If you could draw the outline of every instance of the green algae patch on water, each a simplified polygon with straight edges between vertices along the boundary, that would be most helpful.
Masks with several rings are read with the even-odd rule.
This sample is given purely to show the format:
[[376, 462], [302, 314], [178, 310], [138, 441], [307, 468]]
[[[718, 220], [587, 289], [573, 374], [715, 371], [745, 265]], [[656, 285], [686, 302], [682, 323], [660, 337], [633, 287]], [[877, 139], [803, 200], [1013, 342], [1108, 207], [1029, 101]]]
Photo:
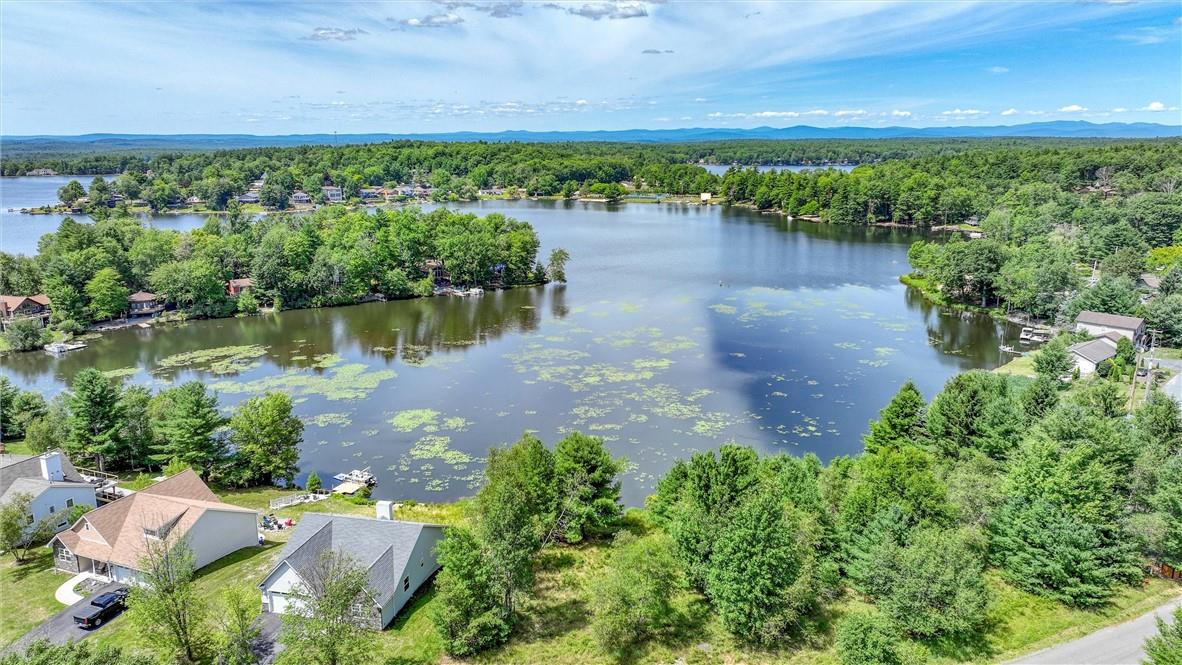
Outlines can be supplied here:
[[103, 371], [102, 374], [109, 379], [116, 380], [121, 380], [128, 377], [133, 376], [138, 373], [139, 369], [136, 367], [126, 367], [112, 370]]
[[738, 312], [738, 308], [732, 305], [719, 303], [710, 305], [708, 308], [720, 314], [733, 315]]
[[321, 427], [336, 426], [347, 427], [353, 422], [348, 413], [328, 412], [318, 414], [309, 418], [305, 418], [305, 422]]
[[213, 390], [229, 394], [255, 393], [260, 394], [272, 391], [280, 391], [297, 396], [321, 396], [332, 401], [365, 399], [384, 381], [396, 378], [397, 373], [389, 369], [371, 369], [364, 364], [354, 363], [334, 367], [324, 373], [313, 373], [300, 369], [292, 369], [278, 375], [245, 382], [231, 381], [220, 381], [210, 385]]
[[438, 430], [438, 419], [441, 413], [432, 409], [411, 409], [398, 412], [388, 422], [399, 432], [408, 433], [420, 428], [427, 432], [433, 432]]
[[164, 358], [157, 362], [157, 370], [174, 370], [189, 367], [198, 367], [203, 366], [211, 372], [217, 374], [232, 374], [257, 368], [262, 365], [257, 359], [267, 354], [267, 347], [261, 345], [254, 344], [250, 345], [230, 346], [213, 348], [175, 354]]

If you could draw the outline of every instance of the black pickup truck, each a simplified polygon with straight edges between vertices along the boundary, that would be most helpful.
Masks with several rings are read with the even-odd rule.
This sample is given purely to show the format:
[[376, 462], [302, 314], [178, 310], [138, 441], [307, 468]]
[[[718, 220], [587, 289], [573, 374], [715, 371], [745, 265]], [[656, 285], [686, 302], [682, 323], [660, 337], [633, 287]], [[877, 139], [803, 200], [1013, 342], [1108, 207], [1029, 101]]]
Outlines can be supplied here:
[[73, 616], [74, 622], [84, 628], [89, 629], [97, 628], [106, 620], [116, 615], [124, 609], [129, 591], [125, 586], [114, 590], [97, 595], [91, 599], [89, 605], [84, 606]]

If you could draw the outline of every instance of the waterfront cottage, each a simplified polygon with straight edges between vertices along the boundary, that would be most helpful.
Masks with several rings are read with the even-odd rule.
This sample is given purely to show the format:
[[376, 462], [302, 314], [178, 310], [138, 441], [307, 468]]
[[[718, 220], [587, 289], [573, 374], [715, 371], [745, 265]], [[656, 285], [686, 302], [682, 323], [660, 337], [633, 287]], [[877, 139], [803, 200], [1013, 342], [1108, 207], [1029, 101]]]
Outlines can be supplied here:
[[253, 510], [223, 503], [192, 470], [187, 470], [84, 514], [67, 530], [56, 535], [49, 543], [54, 552], [54, 565], [57, 570], [72, 573], [86, 572], [111, 581], [137, 582], [141, 574], [141, 564], [151, 542], [162, 542], [171, 546], [183, 539], [193, 551], [195, 568], [200, 568], [242, 548], [257, 545], [257, 513]]
[[8, 325], [18, 320], [26, 319], [37, 320], [43, 325], [47, 322], [51, 312], [50, 307], [50, 299], [44, 293], [30, 296], [20, 296], [0, 295], [0, 330], [6, 329]]
[[133, 316], [139, 316], [152, 315], [158, 313], [164, 309], [163, 305], [155, 294], [148, 292], [140, 291], [129, 295], [129, 313]]
[[237, 279], [232, 279], [227, 282], [227, 288], [229, 295], [234, 296], [240, 295], [244, 291], [249, 290], [253, 288], [253, 281], [249, 278], [235, 278]]
[[296, 190], [291, 195], [290, 199], [292, 204], [310, 204], [312, 200], [310, 195], [300, 190]]
[[253, 191], [249, 191], [237, 197], [238, 203], [249, 204], [259, 203], [260, 199], [258, 193]]
[[1084, 310], [1076, 317], [1076, 329], [1098, 336], [1108, 332], [1115, 332], [1129, 339], [1136, 345], [1140, 343], [1145, 333], [1145, 324], [1142, 318], [1096, 312]]
[[324, 186], [321, 188], [325, 201], [331, 203], [338, 203], [343, 201], [343, 192], [340, 187], [332, 186]]
[[60, 530], [69, 526], [68, 517], [70, 509], [76, 506], [88, 506], [92, 508], [96, 505], [96, 487], [85, 479], [72, 464], [66, 455], [57, 449], [38, 455], [20, 455], [0, 454], [0, 505], [6, 504], [21, 493], [31, 495], [30, 512], [26, 517], [29, 527], [45, 518], [58, 519], [53, 525], [55, 530]]
[[346, 555], [366, 571], [370, 582], [366, 597], [359, 600], [356, 617], [367, 627], [378, 630], [388, 625], [423, 583], [439, 569], [435, 554], [436, 544], [443, 538], [443, 527], [438, 525], [318, 513], [306, 513], [295, 528], [276, 565], [259, 585], [263, 611], [284, 614], [296, 601], [292, 593], [309, 589], [309, 583], [318, 573], [318, 567], [329, 552]]

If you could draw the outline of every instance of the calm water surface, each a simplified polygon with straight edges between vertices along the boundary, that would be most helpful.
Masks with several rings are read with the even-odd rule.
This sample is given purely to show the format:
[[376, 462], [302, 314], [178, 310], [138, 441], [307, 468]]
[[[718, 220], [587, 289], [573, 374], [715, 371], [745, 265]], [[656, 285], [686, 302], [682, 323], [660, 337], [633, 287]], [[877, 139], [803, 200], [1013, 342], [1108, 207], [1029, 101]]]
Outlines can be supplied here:
[[673, 460], [733, 440], [770, 452], [814, 452], [824, 459], [857, 451], [866, 425], [904, 380], [912, 377], [929, 398], [954, 372], [999, 364], [998, 346], [1017, 336], [987, 318], [942, 314], [896, 280], [906, 269], [906, 247], [917, 236], [893, 230], [821, 226], [719, 207], [487, 201], [459, 206], [480, 214], [499, 212], [532, 222], [543, 241], [542, 257], [557, 245], [570, 250], [569, 284], [509, 290], [471, 299], [437, 298], [290, 312], [254, 318], [191, 322], [181, 326], [117, 331], [90, 342], [89, 348], [56, 358], [38, 352], [0, 359], [1, 371], [23, 385], [56, 394], [81, 369], [92, 366], [155, 390], [196, 378], [217, 391], [224, 407], [271, 389], [289, 393], [307, 424], [300, 468], [326, 476], [369, 465], [381, 477], [375, 496], [440, 501], [471, 494], [478, 483], [486, 449], [532, 430], [550, 444], [573, 428], [601, 436], [630, 464], [623, 484], [626, 502], [637, 505]]

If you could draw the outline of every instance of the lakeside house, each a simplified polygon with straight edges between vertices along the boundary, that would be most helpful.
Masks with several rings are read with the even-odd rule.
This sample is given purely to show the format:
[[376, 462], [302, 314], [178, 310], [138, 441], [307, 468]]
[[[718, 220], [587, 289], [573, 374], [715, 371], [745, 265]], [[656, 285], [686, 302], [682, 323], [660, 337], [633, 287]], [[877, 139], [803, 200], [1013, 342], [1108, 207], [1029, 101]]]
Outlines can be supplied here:
[[69, 526], [68, 517], [70, 509], [76, 506], [96, 507], [96, 487], [85, 479], [72, 464], [67, 456], [59, 450], [52, 450], [40, 455], [22, 455], [0, 454], [0, 505], [7, 504], [20, 494], [31, 495], [30, 511], [26, 518], [27, 525], [31, 526], [48, 517], [57, 516], [59, 521], [53, 525], [56, 532]]
[[139, 316], [152, 315], [163, 311], [164, 305], [156, 295], [151, 292], [140, 291], [129, 295], [129, 312], [131, 316]]
[[1140, 275], [1138, 279], [1138, 287], [1148, 290], [1151, 293], [1155, 293], [1160, 289], [1161, 278], [1159, 275], [1149, 272], [1145, 272]]
[[343, 192], [340, 187], [332, 186], [323, 186], [321, 190], [324, 196], [325, 201], [329, 203], [339, 203], [343, 201]]
[[305, 192], [296, 189], [291, 195], [290, 200], [292, 204], [310, 204], [312, 200], [311, 196]]
[[136, 583], [142, 574], [141, 564], [152, 543], [164, 543], [170, 548], [183, 539], [193, 551], [195, 568], [200, 568], [240, 549], [258, 545], [257, 511], [223, 503], [192, 470], [187, 470], [86, 513], [68, 529], [57, 534], [48, 544], [54, 549], [54, 569], [73, 574], [84, 572], [112, 581]]
[[424, 270], [432, 279], [435, 286], [451, 286], [450, 274], [445, 268], [444, 263], [441, 259], [427, 259], [424, 264]]
[[203, 200], [199, 197], [194, 195], [195, 196], [190, 196], [185, 199], [185, 204], [190, 206], [194, 206], [202, 204]]
[[1075, 344], [1069, 347], [1068, 350], [1081, 377], [1085, 377], [1095, 373], [1099, 364], [1116, 356], [1117, 341], [1122, 335], [1114, 332], [1110, 332], [1095, 339]]
[[371, 201], [382, 197], [381, 190], [374, 188], [363, 188], [359, 190], [359, 197], [364, 201]]
[[356, 609], [355, 617], [363, 625], [377, 631], [389, 625], [418, 589], [440, 568], [435, 555], [436, 544], [443, 538], [443, 527], [438, 525], [319, 513], [305, 513], [295, 528], [277, 563], [259, 585], [263, 611], [282, 615], [298, 601], [292, 593], [307, 593], [318, 574], [318, 566], [330, 552], [345, 555], [364, 568], [369, 579], [369, 588]]
[[250, 191], [238, 196], [236, 200], [240, 203], [247, 204], [255, 203], [256, 204], [260, 202], [259, 194], [253, 191]]
[[1142, 318], [1096, 312], [1086, 310], [1079, 313], [1076, 319], [1076, 329], [1097, 336], [1110, 332], [1115, 332], [1127, 338], [1136, 345], [1140, 345], [1145, 333], [1145, 324]]
[[51, 302], [48, 296], [44, 294], [24, 296], [0, 295], [0, 330], [4, 330], [9, 325], [19, 320], [29, 319], [39, 321], [43, 327], [48, 321], [51, 311], [50, 307]]
[[227, 281], [227, 290], [230, 296], [235, 296], [239, 295], [244, 291], [253, 289], [253, 280], [250, 278], [236, 278]]

